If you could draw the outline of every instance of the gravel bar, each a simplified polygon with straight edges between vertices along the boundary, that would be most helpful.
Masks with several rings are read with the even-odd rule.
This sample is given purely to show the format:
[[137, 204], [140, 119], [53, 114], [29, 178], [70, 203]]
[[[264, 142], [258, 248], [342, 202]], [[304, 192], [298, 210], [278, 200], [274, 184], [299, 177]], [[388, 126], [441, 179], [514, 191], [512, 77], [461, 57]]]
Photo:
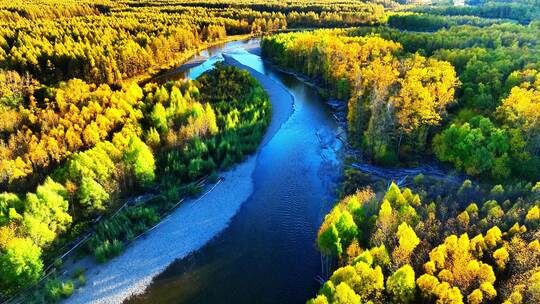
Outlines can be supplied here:
[[[71, 297], [64, 301], [68, 303], [120, 303], [131, 296], [143, 293], [154, 277], [164, 271], [168, 265], [198, 250], [224, 230], [230, 221], [253, 191], [252, 175], [257, 163], [257, 154], [247, 158], [244, 162], [221, 174], [224, 180], [204, 196], [184, 202], [157, 227], [145, 236], [137, 240], [127, 247], [124, 253], [104, 264], [97, 265], [88, 257], [78, 262], [75, 266], [88, 268], [85, 274], [88, 283], [75, 291]], [[243, 65], [230, 56], [224, 56], [226, 64], [235, 66], [248, 71], [258, 80], [269, 95], [272, 106], [272, 119], [259, 150], [268, 142], [293, 112], [293, 97], [284, 86], [251, 68]]]

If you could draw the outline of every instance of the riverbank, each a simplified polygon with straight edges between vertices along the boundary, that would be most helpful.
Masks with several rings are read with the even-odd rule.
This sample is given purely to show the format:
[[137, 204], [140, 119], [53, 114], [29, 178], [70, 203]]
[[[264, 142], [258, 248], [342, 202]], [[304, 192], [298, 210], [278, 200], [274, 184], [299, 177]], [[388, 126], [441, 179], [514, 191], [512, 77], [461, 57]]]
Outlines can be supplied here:
[[[253, 182], [252, 175], [258, 158], [258, 153], [227, 172], [220, 174], [225, 179], [203, 196], [183, 203], [160, 224], [143, 238], [136, 241], [130, 245], [122, 255], [105, 264], [99, 265], [94, 264], [89, 257], [81, 261], [78, 266], [88, 268], [85, 274], [87, 280], [87, 284], [75, 291], [71, 297], [65, 301], [69, 303], [120, 303], [132, 295], [142, 293], [156, 275], [160, 274], [171, 262], [182, 258], [199, 249], [226, 228], [229, 222], [253, 191]], [[236, 66], [249, 72], [257, 79], [268, 93], [272, 104], [272, 120], [262, 141], [260, 147], [268, 143], [281, 126], [292, 114], [293, 106], [293, 98], [289, 92], [275, 81], [250, 68], [243, 65], [229, 56], [224, 56], [227, 64]]]
[[424, 159], [423, 164], [411, 164], [401, 163], [397, 166], [393, 167], [385, 167], [376, 165], [363, 159], [363, 151], [349, 144], [347, 136], [347, 101], [329, 97], [328, 91], [319, 80], [310, 77], [302, 73], [279, 65], [274, 62], [263, 57], [261, 49], [259, 45], [251, 45], [245, 49], [251, 53], [260, 56], [263, 61], [275, 70], [292, 76], [317, 90], [326, 99], [326, 103], [331, 109], [332, 116], [340, 128], [337, 136], [346, 148], [346, 155], [351, 161], [344, 166], [356, 169], [363, 173], [367, 174], [375, 181], [383, 181], [387, 184], [394, 182], [401, 186], [407, 186], [416, 175], [420, 174], [438, 181], [451, 184], [459, 184], [469, 177], [457, 172], [451, 167], [440, 162], [435, 159]]
[[178, 303], [210, 304], [215, 303], [302, 303], [320, 288], [316, 280], [320, 272], [320, 255], [314, 242], [319, 226], [336, 199], [336, 188], [342, 177], [341, 164], [340, 141], [335, 138], [337, 127], [324, 103], [324, 99], [311, 87], [292, 76], [279, 72], [264, 64], [260, 58], [248, 50], [247, 44], [242, 44], [241, 49], [231, 48], [225, 49], [225, 63], [232, 58], [261, 72], [287, 89], [294, 97], [294, 113], [271, 139], [261, 149], [257, 159], [257, 165], [253, 174], [254, 190], [248, 201], [244, 203], [225, 231], [203, 248], [187, 258], [175, 262], [163, 273], [158, 276], [144, 294], [125, 302], [131, 304]]
[[156, 66], [149, 68], [146, 72], [123, 80], [123, 83], [129, 83], [136, 82], [140, 84], [143, 84], [178, 71], [188, 69], [201, 63], [204, 62], [204, 58], [199, 58], [197, 55], [201, 52], [211, 47], [234, 41], [241, 41], [254, 36], [253, 34], [244, 34], [242, 35], [236, 35], [228, 36], [225, 38], [210, 42], [203, 43], [197, 47], [178, 54], [176, 58], [168, 64], [160, 66]]
[[279, 83], [262, 74], [250, 67], [244, 65], [232, 57], [227, 55], [223, 54], [225, 64], [235, 66], [241, 69], [246, 70], [255, 78], [256, 78], [268, 94], [272, 105], [272, 119], [271, 123], [268, 127], [267, 132], [261, 143], [261, 147], [267, 143], [279, 129], [282, 125], [292, 114], [294, 110], [293, 97], [287, 90], [286, 88]]

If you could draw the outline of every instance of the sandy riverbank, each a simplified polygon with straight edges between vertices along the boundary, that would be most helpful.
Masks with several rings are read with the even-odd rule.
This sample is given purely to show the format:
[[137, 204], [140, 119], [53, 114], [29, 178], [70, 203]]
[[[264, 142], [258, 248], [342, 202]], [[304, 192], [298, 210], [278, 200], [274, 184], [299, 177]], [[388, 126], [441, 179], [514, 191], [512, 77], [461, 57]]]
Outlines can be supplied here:
[[[202, 197], [185, 202], [158, 226], [144, 237], [131, 244], [122, 255], [102, 265], [93, 265], [89, 258], [80, 262], [83, 265], [91, 265], [86, 273], [87, 285], [75, 291], [66, 303], [120, 303], [131, 295], [142, 293], [156, 275], [160, 273], [176, 259], [180, 259], [199, 249], [226, 228], [229, 222], [253, 191], [253, 184], [252, 175], [257, 162], [257, 155], [253, 155], [231, 170], [221, 174], [225, 179], [212, 190]], [[229, 56], [225, 56], [226, 63], [248, 70], [261, 84], [268, 93], [272, 104], [272, 121], [263, 139], [261, 148], [270, 140], [292, 113], [293, 103], [293, 97], [282, 85], [250, 68], [243, 65]]]

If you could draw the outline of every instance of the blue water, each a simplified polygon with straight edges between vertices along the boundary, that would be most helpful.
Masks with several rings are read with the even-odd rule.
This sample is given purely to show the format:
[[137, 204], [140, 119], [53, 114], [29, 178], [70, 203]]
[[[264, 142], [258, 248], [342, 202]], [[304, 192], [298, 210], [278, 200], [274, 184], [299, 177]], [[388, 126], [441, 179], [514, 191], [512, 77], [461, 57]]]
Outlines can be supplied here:
[[127, 302], [134, 303], [302, 303], [315, 294], [319, 287], [316, 278], [321, 272], [320, 256], [315, 244], [317, 230], [324, 217], [335, 201], [335, 190], [341, 174], [339, 156], [340, 142], [335, 139], [338, 127], [328, 111], [324, 102], [315, 89], [292, 76], [277, 71], [263, 62], [259, 56], [250, 53], [242, 48], [249, 44], [245, 42], [236, 42], [209, 49], [204, 55], [210, 58], [206, 62], [186, 72], [188, 77], [195, 78], [221, 60], [223, 52], [245, 65], [249, 66], [284, 85], [294, 97], [294, 112], [273, 138], [260, 148], [254, 173], [254, 191], [224, 232], [196, 253], [174, 263], [156, 279], [144, 294]]
[[228, 43], [224, 45], [212, 47], [204, 51], [199, 54], [200, 57], [210, 57], [201, 64], [188, 70], [186, 75], [188, 78], [195, 79], [203, 73], [213, 67], [216, 62], [219, 62], [224, 60], [222, 53], [225, 53], [232, 56], [243, 64], [247, 65], [259, 72], [266, 74], [266, 71], [263, 62], [259, 56], [247, 52], [243, 47], [250, 45], [257, 40], [246, 40], [242, 41], [236, 41]]

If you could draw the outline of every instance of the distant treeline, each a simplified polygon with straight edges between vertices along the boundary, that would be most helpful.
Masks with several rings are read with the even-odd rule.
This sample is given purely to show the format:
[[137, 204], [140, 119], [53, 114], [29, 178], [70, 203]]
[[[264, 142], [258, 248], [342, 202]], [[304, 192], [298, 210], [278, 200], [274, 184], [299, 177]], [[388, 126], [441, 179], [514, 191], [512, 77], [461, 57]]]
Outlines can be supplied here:
[[490, 19], [473, 16], [444, 16], [421, 13], [394, 13], [389, 15], [387, 24], [391, 27], [403, 30], [414, 31], [434, 31], [445, 28], [449, 28], [460, 25], [468, 25], [481, 27], [485, 26], [489, 26], [494, 24], [508, 22], [512, 23], [514, 21], [510, 19]]
[[386, 21], [383, 6], [363, 3], [346, 4], [341, 2], [309, 5], [299, 2], [298, 9], [291, 11], [275, 9], [268, 3], [257, 2], [254, 8], [222, 2], [219, 9], [213, 7], [212, 3], [200, 3], [180, 1], [164, 2], [114, 2], [103, 1], [96, 4], [91, 2], [75, 3], [70, 1], [57, 3], [53, 0], [42, 2], [5, 2], [0, 5], [0, 69], [17, 71], [21, 75], [28, 74], [43, 83], [52, 84], [75, 77], [94, 83], [120, 84], [125, 80], [146, 72], [150, 68], [158, 68], [179, 60], [187, 52], [207, 43], [222, 39], [230, 35], [269, 32], [292, 27], [336, 27], [380, 24]]
[[485, 18], [508, 19], [512, 19], [524, 24], [527, 24], [532, 21], [540, 19], [540, 7], [537, 3], [525, 4], [527, 3], [499, 2], [489, 2], [484, 4], [473, 6], [422, 6], [411, 9], [412, 11], [425, 13], [433, 15], [464, 16], [462, 15], [475, 16]]

